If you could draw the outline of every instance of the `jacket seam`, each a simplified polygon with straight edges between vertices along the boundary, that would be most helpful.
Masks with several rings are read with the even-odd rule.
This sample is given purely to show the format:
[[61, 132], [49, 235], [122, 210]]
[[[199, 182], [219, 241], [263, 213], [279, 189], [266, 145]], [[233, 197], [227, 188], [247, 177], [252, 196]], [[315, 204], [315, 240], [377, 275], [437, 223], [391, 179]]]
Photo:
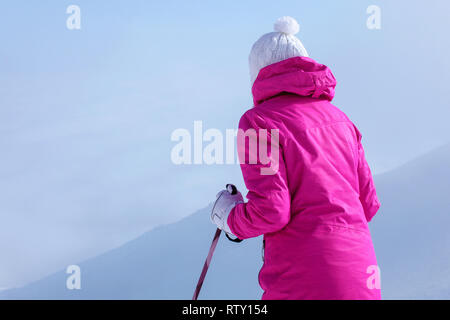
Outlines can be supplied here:
[[340, 120], [338, 121], [334, 121], [325, 123], [320, 125], [309, 127], [306, 128], [302, 130], [304, 132], [309, 131], [311, 129], [316, 129], [320, 128], [329, 127], [335, 124], [344, 123], [352, 123], [348, 120]]
[[316, 224], [312, 223], [302, 223], [302, 225], [308, 226], [306, 225], [315, 226], [328, 226], [340, 228], [346, 229], [362, 233], [367, 234], [369, 233], [367, 231], [354, 228], [343, 225], [334, 224], [324, 223], [320, 223]]

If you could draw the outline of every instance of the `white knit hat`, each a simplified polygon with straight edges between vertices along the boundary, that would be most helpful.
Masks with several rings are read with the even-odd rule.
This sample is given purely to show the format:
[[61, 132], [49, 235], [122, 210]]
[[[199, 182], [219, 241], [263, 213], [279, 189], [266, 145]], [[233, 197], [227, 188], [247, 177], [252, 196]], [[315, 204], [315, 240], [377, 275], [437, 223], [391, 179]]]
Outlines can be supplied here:
[[260, 70], [261, 69], [271, 64], [290, 58], [298, 56], [308, 57], [308, 53], [299, 39], [295, 36], [299, 31], [300, 28], [298, 23], [294, 18], [287, 16], [283, 16], [276, 21], [274, 25], [275, 32], [268, 33], [263, 35], [254, 43], [249, 56], [249, 63], [251, 82], [252, 86], [256, 79]]

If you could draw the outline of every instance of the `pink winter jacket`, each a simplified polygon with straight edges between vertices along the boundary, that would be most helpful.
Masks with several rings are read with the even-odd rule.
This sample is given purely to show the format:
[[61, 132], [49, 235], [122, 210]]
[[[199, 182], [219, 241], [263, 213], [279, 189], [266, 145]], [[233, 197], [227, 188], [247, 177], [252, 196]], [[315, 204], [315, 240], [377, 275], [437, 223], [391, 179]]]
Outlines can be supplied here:
[[[230, 213], [227, 221], [231, 231], [238, 237], [242, 239], [264, 235], [265, 254], [264, 263], [259, 275], [259, 282], [264, 292], [262, 299], [380, 299], [380, 290], [377, 284], [377, 264], [368, 224], [380, 207], [369, 167], [365, 159], [360, 132], [343, 112], [329, 102], [333, 99], [336, 81], [329, 68], [305, 57], [295, 57], [267, 66], [261, 70], [252, 88], [255, 107], [247, 111], [240, 120], [239, 128], [246, 132], [253, 129], [266, 135], [270, 163], [261, 160], [261, 151], [257, 155], [257, 162], [248, 160], [257, 153], [251, 150], [248, 136], [238, 144], [242, 172], [248, 192], [247, 203], [238, 204]], [[275, 131], [270, 129], [278, 129], [278, 142], [273, 145], [269, 144]], [[261, 168], [276, 167], [271, 174], [262, 174]], [[272, 164], [276, 161], [278, 166]]]

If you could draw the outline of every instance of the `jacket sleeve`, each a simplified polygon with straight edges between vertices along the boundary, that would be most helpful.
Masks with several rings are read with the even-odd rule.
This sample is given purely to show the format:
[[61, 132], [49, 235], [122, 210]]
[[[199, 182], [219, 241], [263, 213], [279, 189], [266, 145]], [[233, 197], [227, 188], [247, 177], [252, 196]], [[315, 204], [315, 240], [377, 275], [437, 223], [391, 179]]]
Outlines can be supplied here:
[[356, 129], [358, 140], [358, 173], [360, 196], [360, 200], [363, 206], [365, 215], [368, 222], [372, 220], [375, 215], [380, 207], [380, 203], [377, 196], [375, 187], [373, 179], [370, 168], [366, 160], [365, 156], [364, 149], [361, 142], [362, 137], [358, 129]]
[[[245, 184], [248, 190], [247, 198], [249, 202], [239, 204], [231, 210], [227, 221], [232, 233], [241, 239], [249, 238], [278, 231], [288, 224], [290, 217], [290, 194], [288, 189], [286, 173], [282, 149], [280, 142], [279, 130], [275, 131], [268, 128], [263, 118], [254, 113], [247, 113], [241, 119], [239, 124], [238, 143], [239, 158]], [[256, 148], [252, 148], [252, 142], [255, 143], [255, 132], [259, 153], [256, 152]], [[261, 158], [261, 148], [263, 154], [267, 155], [266, 159]], [[239, 139], [242, 134], [249, 134], [243, 139]], [[262, 142], [266, 138], [266, 146]]]

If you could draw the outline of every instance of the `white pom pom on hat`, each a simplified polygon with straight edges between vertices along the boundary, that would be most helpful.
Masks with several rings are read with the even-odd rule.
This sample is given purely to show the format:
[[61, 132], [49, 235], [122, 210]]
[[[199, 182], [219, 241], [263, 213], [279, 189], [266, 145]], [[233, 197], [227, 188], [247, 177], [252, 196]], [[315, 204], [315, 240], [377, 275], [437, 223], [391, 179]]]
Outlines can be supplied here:
[[293, 18], [289, 16], [284, 16], [280, 18], [274, 23], [274, 31], [284, 33], [290, 35], [294, 35], [298, 33], [300, 29], [300, 27], [297, 21]]
[[251, 82], [252, 85], [256, 79], [258, 74], [261, 69], [269, 65], [292, 57], [299, 56], [308, 57], [308, 53], [299, 39], [294, 35], [299, 32], [300, 27], [297, 21], [293, 18], [289, 16], [283, 16], [276, 20], [274, 27], [275, 32], [271, 32], [263, 35], [254, 43], [249, 56], [249, 63]]

